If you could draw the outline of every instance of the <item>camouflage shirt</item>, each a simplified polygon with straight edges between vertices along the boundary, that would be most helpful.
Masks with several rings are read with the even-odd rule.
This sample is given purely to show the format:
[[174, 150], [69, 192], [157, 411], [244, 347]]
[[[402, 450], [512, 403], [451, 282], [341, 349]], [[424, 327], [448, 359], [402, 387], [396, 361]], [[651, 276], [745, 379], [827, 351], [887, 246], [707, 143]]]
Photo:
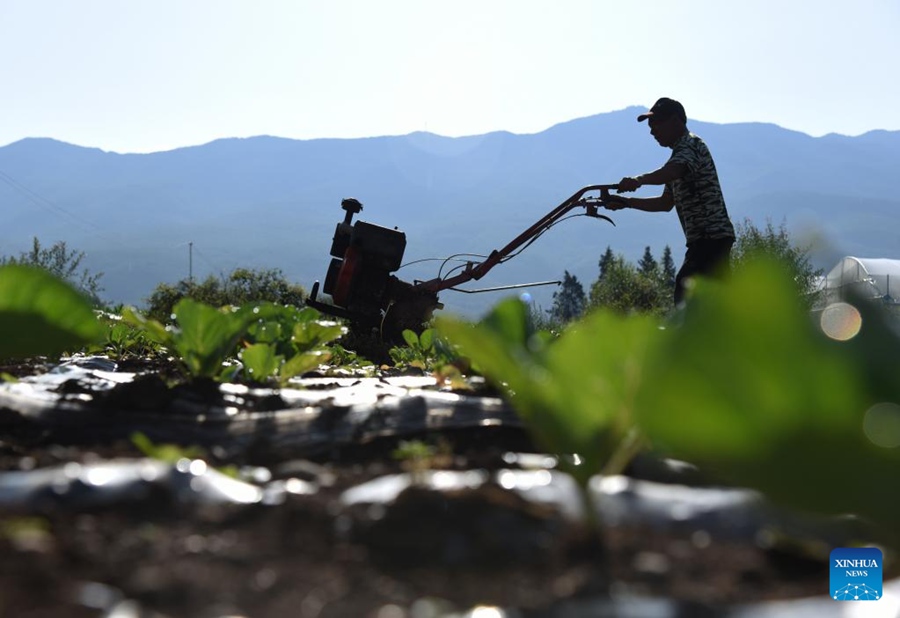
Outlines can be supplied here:
[[726, 239], [735, 237], [734, 229], [727, 211], [714, 162], [708, 148], [701, 138], [688, 132], [675, 143], [669, 161], [684, 164], [687, 168], [687, 174], [667, 185], [666, 190], [672, 193], [676, 210], [685, 234], [687, 243], [707, 239]]

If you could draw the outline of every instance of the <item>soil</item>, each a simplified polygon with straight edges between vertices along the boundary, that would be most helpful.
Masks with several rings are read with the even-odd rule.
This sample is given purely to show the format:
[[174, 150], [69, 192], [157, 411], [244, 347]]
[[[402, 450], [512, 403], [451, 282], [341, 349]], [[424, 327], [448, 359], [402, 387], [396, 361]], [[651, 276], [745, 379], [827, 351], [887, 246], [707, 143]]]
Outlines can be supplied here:
[[[0, 508], [0, 615], [20, 618], [122, 616], [295, 618], [362, 617], [382, 618], [444, 616], [481, 606], [514, 607], [521, 616], [550, 616], [566, 602], [579, 599], [664, 598], [673, 600], [686, 616], [716, 616], [726, 607], [769, 600], [823, 596], [828, 584], [828, 557], [813, 552], [698, 536], [644, 525], [602, 526], [597, 534], [564, 518], [553, 509], [524, 499], [494, 483], [444, 491], [413, 484], [386, 509], [340, 507], [343, 491], [380, 476], [402, 472], [407, 464], [394, 458], [398, 437], [387, 436], [302, 459], [288, 452], [253, 448], [223, 453], [210, 449], [211, 466], [253, 466], [270, 471], [272, 481], [300, 478], [316, 479], [316, 492], [288, 493], [280, 504], [187, 504], [164, 492], [80, 507]], [[0, 409], [0, 471], [42, 470], [66, 464], [143, 458], [131, 440], [36, 432], [13, 411]], [[487, 426], [440, 432], [441, 453], [428, 462], [429, 467], [459, 470], [493, 470], [510, 467], [504, 453], [536, 451], [522, 428]], [[46, 371], [51, 365], [35, 362], [0, 369], [23, 377]], [[132, 604], [143, 612], [113, 613]], [[433, 434], [418, 437], [434, 444]]]

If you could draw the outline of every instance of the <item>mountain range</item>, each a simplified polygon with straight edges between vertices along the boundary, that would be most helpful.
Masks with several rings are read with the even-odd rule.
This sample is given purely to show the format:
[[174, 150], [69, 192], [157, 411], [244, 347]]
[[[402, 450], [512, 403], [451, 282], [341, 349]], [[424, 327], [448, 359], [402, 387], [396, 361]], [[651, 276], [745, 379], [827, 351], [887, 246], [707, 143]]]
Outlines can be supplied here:
[[[36, 236], [47, 247], [58, 241], [85, 253], [84, 266], [102, 274], [103, 300], [141, 305], [158, 283], [225, 275], [237, 267], [280, 268], [288, 279], [307, 288], [325, 276], [335, 224], [343, 218], [341, 199], [354, 196], [365, 205], [358, 218], [407, 233], [406, 264], [396, 275], [407, 281], [433, 278], [468, 259], [476, 261], [504, 246], [583, 185], [609, 183], [659, 167], [669, 157], [635, 118], [644, 108], [635, 107], [564, 122], [536, 134], [491, 133], [454, 139], [426, 133], [353, 139], [296, 140], [269, 136], [223, 139], [203, 145], [147, 154], [120, 154], [43, 138], [28, 138], [0, 148], [0, 197], [5, 219], [0, 231], [0, 255], [19, 255]], [[715, 158], [729, 211], [735, 223], [785, 225], [797, 243], [818, 238], [811, 252], [815, 265], [827, 269], [843, 256], [900, 258], [900, 198], [892, 184], [900, 171], [900, 132], [875, 131], [852, 137], [834, 134], [816, 137], [764, 123], [713, 124], [690, 119], [689, 128], [707, 142]], [[584, 216], [560, 222], [519, 255], [465, 286], [468, 290], [561, 279], [567, 270], [588, 288], [598, 275], [598, 260], [608, 246], [636, 262], [648, 246], [658, 259], [669, 245], [678, 264], [685, 245], [675, 213], [611, 212], [616, 226]], [[475, 316], [512, 291], [465, 294], [449, 290], [440, 295], [447, 310]], [[540, 308], [550, 308], [555, 285], [526, 288]], [[659, 187], [646, 187], [635, 195], [656, 195]]]

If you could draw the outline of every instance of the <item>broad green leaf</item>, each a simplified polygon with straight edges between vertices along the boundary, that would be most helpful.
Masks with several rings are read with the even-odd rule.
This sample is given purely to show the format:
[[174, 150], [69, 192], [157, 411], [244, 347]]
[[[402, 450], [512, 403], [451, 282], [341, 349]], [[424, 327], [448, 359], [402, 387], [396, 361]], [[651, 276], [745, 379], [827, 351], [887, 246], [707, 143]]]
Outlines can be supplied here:
[[310, 320], [297, 323], [294, 327], [292, 338], [296, 350], [300, 353], [311, 350], [317, 347], [324, 345], [341, 337], [347, 332], [347, 328], [335, 322], [320, 320]]
[[405, 329], [401, 333], [404, 340], [409, 347], [415, 349], [420, 347], [419, 337], [415, 332], [409, 329]]
[[478, 324], [476, 324], [446, 316], [441, 316], [436, 323], [437, 332], [452, 345], [456, 346], [460, 353], [471, 360], [473, 367], [509, 391], [515, 392], [527, 386], [527, 366], [533, 362], [526, 346], [528, 337], [527, 310], [521, 302], [513, 299], [501, 302]]
[[309, 322], [319, 320], [321, 317], [321, 313], [313, 307], [305, 306], [301, 308], [293, 307], [293, 306], [289, 308], [296, 313], [296, 321], [301, 322]]
[[437, 330], [478, 365], [487, 378], [504, 389], [535, 441], [549, 451], [559, 454], [578, 454], [583, 463], [569, 470], [583, 484], [601, 469], [632, 425], [632, 404], [643, 378], [641, 370], [648, 347], [664, 335], [653, 318], [624, 318], [605, 312], [592, 315], [567, 329], [555, 342], [538, 345], [530, 330], [528, 308], [518, 300], [502, 302], [481, 324], [474, 326], [461, 321], [444, 318], [438, 319]]
[[[256, 343], [269, 346], [274, 357], [286, 358], [301, 355], [338, 338], [346, 333], [346, 328], [336, 323], [318, 320], [320, 313], [311, 308], [299, 309], [270, 303], [255, 303], [237, 307], [216, 308], [185, 297], [172, 308], [176, 326], [167, 327], [154, 320], [149, 320], [127, 308], [123, 313], [123, 321], [142, 329], [155, 340], [177, 353], [191, 374], [202, 377], [221, 377], [222, 362], [236, 354], [238, 342], [247, 337], [252, 348]], [[274, 373], [268, 369], [273, 361], [262, 348], [255, 348], [250, 353], [251, 367], [264, 373], [263, 378]], [[302, 372], [323, 362], [322, 355], [314, 355], [286, 363], [287, 371]]]
[[643, 371], [647, 354], [655, 347], [660, 345], [668, 333], [660, 330], [658, 320], [650, 316], [624, 317], [617, 313], [601, 311], [589, 315], [566, 329], [556, 341], [547, 346], [543, 361], [544, 370], [551, 379], [545, 388], [549, 398], [544, 406], [534, 411], [539, 429], [554, 422], [561, 423], [565, 433], [561, 444], [567, 452], [578, 453], [584, 460], [583, 471], [584, 479], [599, 472], [619, 446], [620, 442], [634, 425], [634, 402], [639, 390], [645, 386]]
[[21, 358], [38, 355], [56, 355], [66, 351], [74, 351], [89, 343], [100, 341], [103, 336], [103, 329], [96, 317], [88, 300], [70, 285], [41, 269], [17, 265], [0, 267], [0, 358]]
[[283, 356], [277, 354], [274, 345], [262, 343], [258, 343], [249, 346], [242, 351], [241, 357], [244, 367], [244, 374], [247, 379], [258, 382], [262, 382], [268, 378], [276, 375], [283, 360]]
[[529, 311], [524, 303], [514, 298], [509, 298], [497, 304], [492, 310], [482, 321], [482, 326], [489, 330], [494, 332], [504, 341], [511, 345], [518, 344], [522, 346], [526, 346], [530, 337], [534, 334]]
[[261, 320], [252, 323], [248, 329], [248, 336], [254, 341], [258, 343], [266, 343], [275, 344], [279, 342], [284, 338], [283, 333], [283, 328], [280, 322], [272, 320]]
[[174, 345], [173, 332], [156, 320], [149, 319], [136, 311], [131, 307], [125, 307], [122, 312], [122, 321], [144, 331], [153, 341], [170, 349], [174, 349]]
[[241, 311], [247, 313], [252, 319], [249, 325], [246, 337], [249, 343], [270, 343], [275, 345], [277, 353], [285, 357], [289, 357], [296, 353], [292, 340], [295, 325], [300, 322], [307, 322], [316, 320], [319, 315], [317, 311], [311, 308], [299, 309], [293, 306], [278, 305], [273, 303], [257, 303], [241, 307]]
[[173, 336], [175, 348], [193, 375], [204, 377], [214, 377], [220, 370], [223, 361], [234, 353], [237, 343], [245, 332], [251, 319], [247, 312], [222, 311], [191, 299], [185, 298], [178, 302], [173, 310], [178, 326], [178, 332]]
[[419, 338], [419, 342], [423, 350], [429, 350], [433, 347], [434, 339], [434, 330], [429, 328], [425, 330], [420, 334]]
[[331, 352], [326, 350], [313, 350], [298, 354], [289, 359], [281, 366], [279, 374], [280, 380], [284, 383], [291, 378], [316, 368], [321, 364], [327, 362], [331, 356]]
[[[894, 485], [900, 469], [900, 448], [878, 446], [865, 431], [867, 412], [878, 402], [888, 406], [880, 408], [900, 419], [900, 390], [895, 385], [876, 394], [867, 376], [870, 351], [888, 346], [897, 354], [900, 347], [896, 337], [872, 318], [863, 322], [859, 343], [840, 344], [823, 337], [798, 301], [792, 282], [775, 266], [762, 264], [744, 269], [727, 286], [701, 282], [684, 315], [684, 321], [651, 356], [636, 405], [640, 425], [658, 447], [703, 466], [706, 472], [729, 482], [760, 489], [774, 499], [801, 508], [831, 513], [850, 512], [866, 515], [896, 528], [900, 521], [900, 496], [885, 489]], [[896, 359], [889, 363], [894, 385], [900, 376]]]

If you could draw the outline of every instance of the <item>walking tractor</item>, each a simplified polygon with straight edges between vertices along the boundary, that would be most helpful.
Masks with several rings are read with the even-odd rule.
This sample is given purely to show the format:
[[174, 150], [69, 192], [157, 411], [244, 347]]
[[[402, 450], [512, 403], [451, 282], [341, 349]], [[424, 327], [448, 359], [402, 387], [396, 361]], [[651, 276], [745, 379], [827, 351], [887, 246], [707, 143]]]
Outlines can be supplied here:
[[408, 282], [400, 280], [394, 273], [401, 268], [407, 238], [404, 232], [359, 220], [353, 222], [353, 217], [362, 211], [364, 205], [355, 198], [342, 199], [341, 206], [345, 213], [343, 221], [337, 224], [330, 251], [332, 257], [322, 288], [323, 292], [331, 296], [332, 304], [318, 300], [319, 280], [312, 287], [307, 304], [327, 314], [347, 320], [353, 330], [361, 333], [376, 330], [384, 342], [402, 342], [402, 330], [409, 329], [419, 332], [435, 311], [443, 307], [437, 295], [444, 290], [472, 293], [539, 285], [558, 282], [541, 282], [478, 290], [463, 290], [456, 287], [472, 280], [479, 280], [495, 266], [514, 257], [554, 225], [571, 216], [587, 216], [602, 219], [616, 225], [609, 217], [598, 213], [598, 207], [623, 199], [609, 193], [618, 185], [593, 185], [582, 188], [523, 232], [501, 249], [492, 251], [482, 262], [469, 261], [446, 274], [429, 280]]

